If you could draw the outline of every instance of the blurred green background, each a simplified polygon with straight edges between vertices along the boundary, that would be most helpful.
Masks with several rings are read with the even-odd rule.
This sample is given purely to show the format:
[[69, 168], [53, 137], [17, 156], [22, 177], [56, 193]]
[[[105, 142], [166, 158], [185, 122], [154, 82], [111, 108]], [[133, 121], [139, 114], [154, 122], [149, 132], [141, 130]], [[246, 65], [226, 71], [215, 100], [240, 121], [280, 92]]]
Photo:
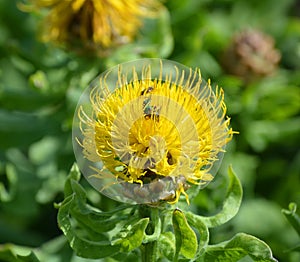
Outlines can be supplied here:
[[[158, 57], [173, 60], [191, 67], [199, 67], [204, 79], [211, 78], [213, 84], [224, 87], [226, 102], [233, 129], [240, 132], [228, 146], [220, 171], [215, 180], [192, 201], [191, 209], [202, 215], [215, 213], [223, 200], [227, 166], [231, 164], [241, 180], [244, 188], [244, 198], [239, 214], [229, 223], [212, 231], [212, 242], [218, 242], [229, 238], [239, 231], [255, 235], [270, 245], [276, 258], [280, 261], [299, 262], [300, 252], [288, 251], [299, 243], [299, 237], [281, 212], [281, 208], [287, 208], [290, 202], [300, 204], [300, 2], [295, 0], [236, 0], [166, 0], [156, 19], [146, 19], [142, 28], [134, 41], [115, 50], [106, 58], [89, 55], [80, 55], [38, 41], [38, 25], [41, 17], [37, 14], [24, 13], [18, 9], [16, 0], [0, 0], [0, 252], [0, 261], [13, 261], [10, 249], [20, 253], [35, 249], [43, 261], [88, 261], [75, 256], [57, 227], [56, 217], [57, 212], [53, 204], [63, 199], [63, 189], [66, 176], [75, 159], [73, 154], [71, 136], [73, 113], [79, 97], [91, 80], [106, 69], [119, 63], [143, 57]], [[235, 53], [239, 47], [229, 50], [235, 36], [250, 29], [262, 32], [273, 39], [274, 46], [266, 44], [262, 39], [257, 48], [269, 54], [274, 48], [282, 57], [276, 69], [265, 75], [238, 76], [226, 65], [229, 59], [231, 64], [243, 66]], [[86, 182], [82, 181], [91, 195], [92, 201], [105, 211], [118, 204], [94, 191]], [[267, 56], [262, 58], [262, 68], [273, 62]], [[252, 56], [257, 56], [252, 51], [246, 50], [249, 61], [253, 63]], [[246, 42], [257, 41], [251, 33]]]

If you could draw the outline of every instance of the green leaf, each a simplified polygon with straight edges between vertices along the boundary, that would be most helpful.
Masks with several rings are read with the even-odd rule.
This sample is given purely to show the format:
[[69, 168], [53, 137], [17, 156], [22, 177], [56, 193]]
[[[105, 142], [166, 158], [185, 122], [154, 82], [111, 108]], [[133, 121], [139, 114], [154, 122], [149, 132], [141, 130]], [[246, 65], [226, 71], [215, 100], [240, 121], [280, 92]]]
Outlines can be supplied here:
[[26, 247], [19, 246], [11, 244], [6, 244], [4, 245], [0, 245], [0, 260], [4, 262], [40, 262], [40, 261], [32, 251], [30, 248]]
[[200, 236], [198, 249], [197, 256], [201, 256], [205, 250], [208, 244], [209, 238], [209, 233], [207, 225], [203, 222], [199, 216], [195, 215], [192, 213], [187, 213], [186, 216], [186, 218], [188, 222], [192, 227], [198, 231], [199, 235]]
[[[57, 205], [59, 209], [58, 216], [58, 223], [60, 228], [64, 233], [68, 240], [72, 248], [78, 256], [89, 258], [102, 258], [114, 255], [121, 251], [130, 251], [141, 245], [144, 237], [144, 232], [150, 219], [146, 218], [141, 220], [134, 217], [130, 218], [131, 214], [124, 209], [133, 208], [124, 204], [111, 211], [107, 212], [103, 212], [87, 204], [87, 195], [85, 190], [78, 182], [80, 175], [78, 168], [74, 164], [65, 185], [65, 198], [63, 202]], [[111, 235], [114, 236], [112, 241], [109, 240]], [[124, 225], [124, 220], [127, 223]]]
[[119, 212], [129, 207], [124, 205], [123, 205], [112, 211], [108, 212], [103, 212], [94, 208], [90, 206], [86, 203], [87, 199], [86, 191], [84, 189], [78, 182], [80, 178], [80, 173], [78, 168], [76, 164], [74, 164], [71, 169], [69, 176], [65, 184], [65, 193], [66, 197], [73, 196], [72, 200], [70, 204], [70, 208], [69, 213], [79, 222], [89, 228], [95, 232], [99, 233], [106, 232], [114, 228], [116, 224], [119, 221], [123, 219], [127, 219], [129, 215], [124, 215]]
[[171, 261], [173, 260], [175, 253], [175, 237], [173, 233], [171, 232], [165, 232], [161, 234], [158, 240], [158, 246], [162, 257], [166, 257], [167, 258]]
[[295, 134], [299, 134], [300, 128], [300, 117], [293, 117], [295, 118], [290, 118], [279, 121], [274, 121], [266, 119], [253, 121], [248, 123], [247, 128], [245, 135], [248, 142], [256, 151], [261, 151], [265, 150], [268, 145], [273, 142], [277, 142]]
[[42, 181], [42, 183], [36, 195], [36, 201], [41, 204], [45, 204], [53, 202], [56, 196], [62, 192], [63, 192], [66, 178], [66, 171], [64, 170], [59, 170], [57, 166], [55, 161], [52, 161], [47, 164], [42, 166], [37, 169], [36, 174]]
[[68, 178], [65, 183], [64, 192], [65, 198], [73, 193], [73, 190], [71, 184], [71, 180], [79, 181], [81, 176], [78, 166], [76, 163], [74, 163], [69, 173]]
[[[246, 232], [252, 235], [260, 237], [280, 235], [280, 239], [288, 239], [289, 243], [293, 242], [297, 237], [291, 228], [287, 226], [285, 219], [280, 211], [280, 207], [272, 201], [258, 197], [254, 199], [245, 199], [242, 206], [239, 211], [238, 215], [235, 217], [233, 222], [236, 232]], [[259, 223], [257, 222], [257, 218], [259, 218]]]
[[120, 245], [121, 247], [121, 251], [124, 252], [129, 252], [133, 250], [141, 245], [145, 234], [145, 231], [149, 222], [149, 218], [144, 218], [142, 219], [135, 219], [135, 221], [129, 221], [123, 228], [113, 239], [112, 244], [115, 245]]
[[296, 203], [291, 203], [289, 204], [289, 208], [288, 210], [284, 209], [283, 208], [282, 212], [286, 217], [290, 223], [294, 228], [297, 232], [300, 237], [300, 218], [296, 212], [297, 208], [297, 207]]
[[58, 223], [59, 227], [63, 232], [67, 238], [72, 248], [76, 253], [79, 256], [87, 258], [91, 258], [95, 259], [97, 258], [101, 258], [114, 255], [116, 253], [120, 251], [120, 246], [116, 245], [113, 246], [109, 241], [93, 241], [83, 237], [79, 233], [80, 231], [75, 228], [72, 224], [70, 214], [70, 210], [74, 200], [75, 195], [69, 195], [63, 202], [60, 206], [58, 213]]
[[39, 140], [39, 141], [32, 144], [29, 149], [29, 157], [32, 163], [37, 164], [35, 165], [40, 165], [48, 163], [53, 159], [55, 159], [55, 157], [58, 153], [60, 149], [60, 145], [61, 141], [58, 137], [50, 136], [46, 136]]
[[[42, 117], [37, 114], [30, 113], [18, 111], [14, 107], [14, 110], [7, 110], [3, 109], [1, 104], [0, 115], [0, 145], [1, 149], [6, 149], [14, 147], [20, 148], [29, 146], [32, 143], [42, 138], [43, 134], [42, 130], [44, 130], [47, 126], [47, 133], [51, 133], [55, 130], [58, 130], [58, 124], [52, 119], [48, 116], [46, 117]], [[6, 99], [0, 96], [4, 101], [11, 100], [7, 102], [11, 105], [17, 105], [20, 103], [14, 99]], [[30, 104], [30, 102], [23, 98], [26, 102], [26, 104]]]
[[7, 191], [3, 183], [0, 183], [0, 201], [4, 202], [8, 202], [12, 200], [16, 193], [17, 188], [17, 184], [18, 180], [16, 171], [14, 166], [10, 164], [9, 163], [6, 167], [6, 175], [9, 186], [9, 188]]
[[107, 232], [113, 229], [119, 221], [120, 222], [123, 218], [124, 220], [128, 219], [128, 215], [126, 215], [119, 213], [128, 207], [124, 205], [110, 212], [105, 212], [99, 211], [94, 208], [87, 205], [86, 200], [86, 193], [82, 186], [76, 181], [71, 179], [70, 181], [72, 191], [74, 194], [73, 202], [71, 206], [70, 213], [75, 219], [83, 225], [96, 233], [100, 233]]
[[151, 17], [144, 19], [143, 24], [140, 30], [140, 36], [133, 42], [126, 45], [121, 46], [112, 53], [108, 58], [106, 66], [109, 67], [116, 65], [116, 64], [145, 57], [153, 58], [158, 57], [163, 58], [167, 58], [173, 50], [174, 42], [172, 32], [170, 15], [168, 9], [162, 6], [157, 10], [155, 18]]
[[29, 85], [34, 89], [38, 90], [42, 92], [46, 92], [49, 91], [49, 82], [45, 73], [44, 72], [39, 70], [39, 71], [36, 72], [29, 77]]
[[17, 259], [14, 253], [6, 246], [0, 246], [0, 259], [3, 261], [17, 261]]
[[239, 209], [242, 200], [243, 190], [242, 192], [242, 187], [238, 178], [232, 169], [231, 165], [228, 170], [229, 179], [229, 183], [225, 199], [223, 203], [223, 206], [221, 211], [215, 215], [207, 217], [194, 215], [194, 214], [189, 212], [185, 214], [187, 215], [186, 216], [192, 219], [197, 219], [201, 221], [207, 225], [207, 227], [211, 228], [222, 225], [232, 219], [237, 213]]
[[30, 254], [25, 256], [23, 255], [17, 255], [18, 259], [23, 262], [40, 262], [40, 261], [33, 252], [30, 252]]
[[[76, 197], [80, 202], [81, 203], [86, 200], [86, 193], [84, 189], [78, 182], [79, 181], [76, 181], [72, 179], [70, 181], [71, 183], [71, 187], [74, 194], [76, 194]], [[80, 201], [81, 200], [83, 201]]]
[[295, 251], [300, 252], [300, 244], [295, 247], [289, 250], [290, 251]]
[[174, 46], [172, 32], [170, 24], [170, 16], [169, 12], [167, 8], [161, 7], [158, 11], [158, 15], [156, 19], [145, 19], [145, 23], [142, 29], [142, 33], [147, 37], [141, 39], [137, 41], [137, 45], [141, 48], [142, 52], [155, 57], [162, 57], [160, 58], [168, 57], [172, 51]]
[[[67, 238], [72, 248], [76, 253], [79, 256], [87, 258], [101, 258], [113, 255], [119, 251], [120, 247], [118, 246], [112, 246], [108, 239], [100, 240], [99, 230], [103, 232], [111, 228], [107, 228], [107, 223], [103, 222], [103, 217], [107, 218], [107, 215], [103, 216], [102, 212], [94, 210], [86, 204], [86, 193], [83, 187], [78, 182], [80, 178], [80, 173], [76, 164], [74, 164], [70, 172], [67, 180], [65, 184], [65, 198], [63, 202], [57, 205], [59, 209], [57, 218], [59, 227], [63, 232]], [[87, 227], [80, 229], [74, 222], [74, 220], [83, 224]], [[98, 237], [86, 236], [92, 231]], [[90, 231], [86, 229], [90, 227]], [[100, 226], [103, 225], [103, 228]]]
[[71, 213], [81, 225], [83, 225], [91, 230], [96, 233], [102, 233], [107, 232], [115, 228], [116, 224], [120, 222], [122, 219], [126, 219], [129, 217], [126, 215], [117, 215], [117, 209], [113, 215], [109, 216], [104, 212], [98, 212], [90, 209], [86, 206], [79, 209], [78, 206], [73, 208], [72, 207]]
[[191, 259], [195, 257], [197, 250], [198, 246], [197, 239], [196, 235], [192, 228], [189, 225], [184, 214], [181, 210], [177, 209], [175, 209], [173, 213], [173, 215], [172, 219], [176, 242], [176, 248], [175, 261], [177, 261], [179, 253], [180, 253], [186, 258], [187, 258]]
[[205, 252], [197, 261], [200, 262], [210, 262], [214, 261], [219, 262], [223, 261], [226, 262], [230, 261], [231, 262], [236, 262], [245, 257], [248, 256], [254, 261], [265, 262], [273, 262], [277, 261], [272, 255], [272, 251], [266, 243], [253, 236], [242, 233], [238, 233], [240, 234], [235, 235], [231, 240], [220, 243], [220, 244], [208, 246]]
[[37, 249], [36, 250], [36, 254], [41, 261], [69, 261], [73, 261], [72, 257], [74, 257], [74, 253], [72, 249], [71, 249], [67, 240], [65, 236], [64, 235], [60, 235], [60, 236], [54, 238], [45, 243], [44, 243]]

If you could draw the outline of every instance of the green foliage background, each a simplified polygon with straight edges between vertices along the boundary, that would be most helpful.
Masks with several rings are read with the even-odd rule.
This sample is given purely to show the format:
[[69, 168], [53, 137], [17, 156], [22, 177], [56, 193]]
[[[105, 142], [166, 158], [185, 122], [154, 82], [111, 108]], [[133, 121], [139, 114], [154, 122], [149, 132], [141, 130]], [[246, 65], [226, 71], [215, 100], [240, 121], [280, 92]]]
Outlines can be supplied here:
[[[106, 69], [119, 63], [143, 57], [157, 57], [170, 59], [192, 67], [200, 67], [203, 77], [223, 87], [233, 129], [240, 132], [229, 145], [220, 170], [215, 180], [192, 200], [191, 211], [201, 215], [212, 215], [220, 208], [226, 190], [227, 168], [231, 162], [241, 180], [244, 190], [244, 198], [238, 215], [226, 224], [211, 230], [211, 241], [215, 244], [228, 239], [238, 232], [248, 233], [258, 237], [270, 245], [275, 257], [280, 261], [300, 261], [299, 251], [288, 251], [299, 243], [299, 237], [282, 212], [281, 208], [287, 208], [291, 201], [300, 205], [300, 5], [297, 0], [251, 0], [188, 0], [165, 1], [165, 7], [156, 20], [146, 20], [136, 40], [132, 43], [121, 47], [105, 58], [88, 55], [84, 56], [41, 43], [37, 38], [38, 25], [40, 17], [36, 14], [23, 13], [17, 7], [15, 0], [1, 0], [0, 6], [0, 261], [18, 261], [14, 252], [20, 255], [26, 254], [33, 249], [38, 250], [45, 261], [70, 261], [75, 262], [90, 261], [75, 256], [57, 225], [57, 211], [54, 207], [54, 203], [62, 201], [65, 182], [69, 171], [74, 161], [71, 139], [72, 117], [79, 96], [93, 78]], [[229, 44], [235, 33], [248, 28], [256, 28], [272, 36], [282, 56], [278, 70], [274, 75], [246, 84], [239, 78], [225, 73], [221, 61], [222, 53]], [[86, 190], [91, 202], [102, 210], [109, 210], [120, 205], [96, 192], [83, 179], [81, 183]], [[32, 256], [25, 261], [35, 261]]]

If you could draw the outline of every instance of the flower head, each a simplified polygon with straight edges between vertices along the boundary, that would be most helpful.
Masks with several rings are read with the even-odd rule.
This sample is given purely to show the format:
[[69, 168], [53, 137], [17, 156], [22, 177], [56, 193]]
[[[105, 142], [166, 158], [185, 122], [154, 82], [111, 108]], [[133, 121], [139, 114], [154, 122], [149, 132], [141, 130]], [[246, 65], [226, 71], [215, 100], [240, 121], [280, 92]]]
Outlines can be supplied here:
[[113, 0], [115, 1], [99, 0], [29, 0], [33, 5], [26, 10], [34, 10], [47, 9], [48, 13], [43, 24], [43, 40], [50, 41], [66, 45], [73, 48], [83, 46], [89, 48], [106, 50], [124, 43], [130, 42], [134, 37], [142, 24], [141, 19], [147, 17], [154, 15], [159, 5], [157, 0], [144, 1], [142, 0]]
[[74, 127], [80, 126], [74, 134], [76, 139], [75, 148], [78, 157], [82, 162], [82, 157], [89, 162], [89, 167], [87, 172], [85, 160], [82, 165], [84, 172], [96, 187], [115, 199], [122, 194], [123, 200], [130, 199], [140, 203], [154, 203], [165, 200], [171, 203], [177, 202], [181, 193], [185, 195], [188, 202], [187, 190], [192, 185], [204, 186], [214, 178], [213, 166], [219, 160], [227, 142], [231, 140], [233, 132], [229, 127], [229, 118], [225, 118], [226, 111], [223, 90], [218, 88], [214, 94], [210, 83], [202, 80], [198, 70], [194, 71], [171, 62], [154, 59], [150, 60], [145, 59], [119, 66], [105, 73], [98, 78], [96, 84], [86, 91], [78, 105], [77, 111], [78, 117]]
[[232, 42], [225, 52], [224, 55], [224, 63], [225, 68], [228, 72], [241, 77], [247, 82], [251, 82], [251, 80], [272, 74], [276, 71], [278, 64], [280, 60], [281, 56], [279, 52], [274, 46], [274, 39], [270, 36], [263, 33], [257, 30], [246, 30], [236, 35]]

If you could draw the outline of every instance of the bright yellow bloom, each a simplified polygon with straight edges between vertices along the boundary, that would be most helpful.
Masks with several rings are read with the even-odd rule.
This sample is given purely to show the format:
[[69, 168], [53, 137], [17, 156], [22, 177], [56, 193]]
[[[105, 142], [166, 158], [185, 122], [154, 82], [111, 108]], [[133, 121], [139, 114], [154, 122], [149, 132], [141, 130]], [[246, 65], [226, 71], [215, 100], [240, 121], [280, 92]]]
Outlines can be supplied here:
[[[91, 111], [87, 112], [82, 105], [78, 107], [78, 112], [82, 137], [78, 141], [83, 149], [83, 156], [92, 163], [102, 162], [101, 168], [93, 167], [96, 172], [93, 178], [104, 179], [111, 176], [116, 183], [123, 184], [126, 196], [135, 200], [139, 197], [145, 199], [137, 201], [154, 202], [165, 199], [170, 203], [176, 203], [181, 193], [185, 195], [188, 202], [186, 191], [192, 184], [203, 185], [214, 179], [211, 173], [212, 166], [219, 159], [219, 153], [224, 151], [224, 147], [231, 139], [234, 132], [229, 127], [230, 118], [225, 118], [226, 109], [223, 90], [219, 89], [214, 93], [209, 82], [205, 83], [202, 79], [198, 70], [194, 71], [185, 69], [181, 70], [176, 66], [171, 67], [167, 62], [161, 62], [159, 74], [155, 75], [151, 71], [151, 64], [144, 65], [140, 73], [133, 64], [130, 72], [124, 72], [120, 65], [118, 69], [117, 79], [115, 79], [116, 87], [111, 83], [110, 71], [101, 77], [98, 84], [90, 93]], [[135, 184], [134, 188], [130, 189], [130, 184]], [[105, 186], [101, 189], [105, 190]]]
[[98, 48], [107, 49], [131, 41], [137, 33], [142, 24], [141, 18], [153, 16], [159, 6], [158, 1], [154, 0], [147, 1], [141, 0], [29, 0], [33, 5], [26, 10], [39, 10], [45, 8], [49, 11], [44, 23], [43, 40], [66, 44], [71, 47], [83, 45], [90, 48]]

